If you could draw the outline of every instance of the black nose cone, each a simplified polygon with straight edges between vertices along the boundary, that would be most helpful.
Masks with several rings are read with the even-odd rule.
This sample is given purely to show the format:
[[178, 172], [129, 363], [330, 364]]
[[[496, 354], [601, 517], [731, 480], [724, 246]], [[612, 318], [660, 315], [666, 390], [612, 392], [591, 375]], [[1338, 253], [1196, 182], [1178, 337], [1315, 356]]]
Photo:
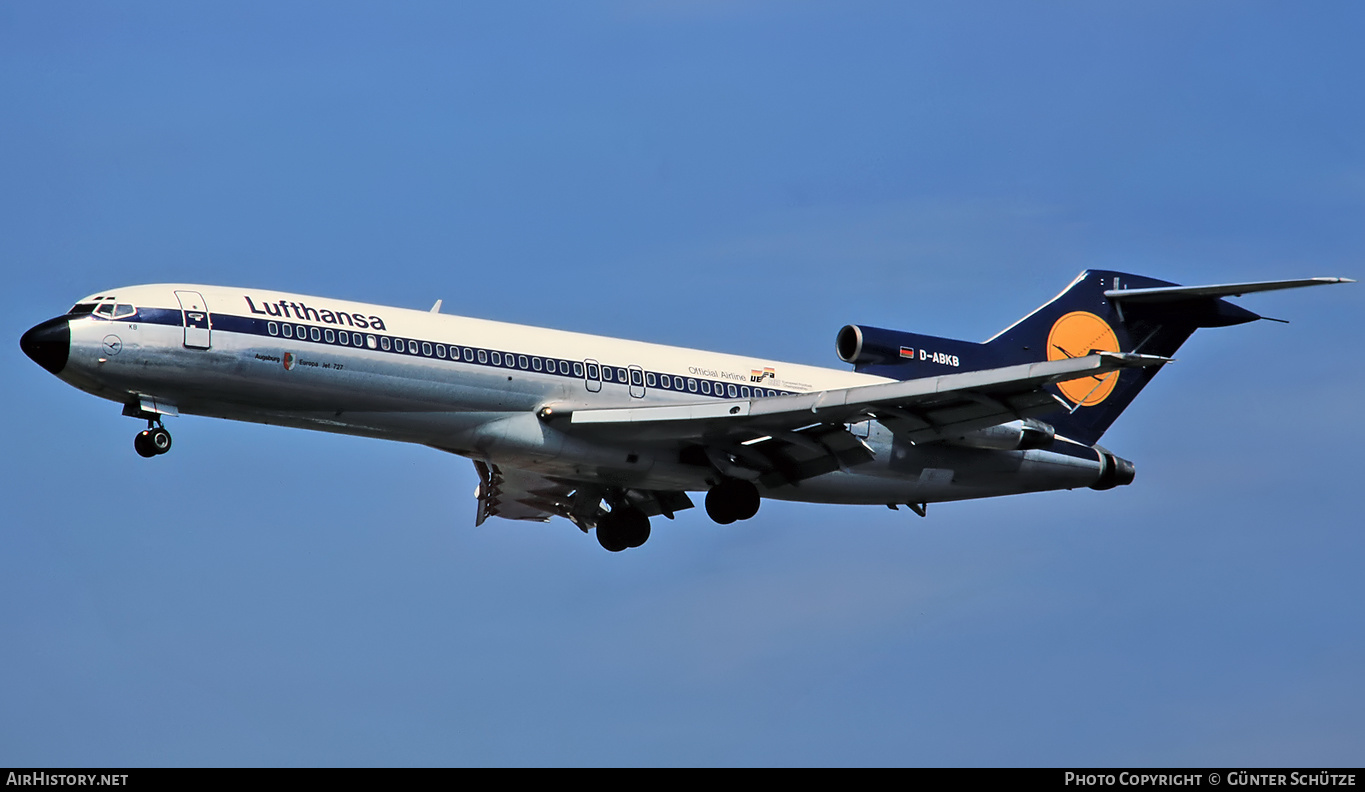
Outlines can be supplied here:
[[58, 317], [39, 324], [24, 333], [20, 340], [21, 350], [42, 367], [54, 374], [59, 374], [67, 363], [70, 347], [70, 328], [66, 317]]

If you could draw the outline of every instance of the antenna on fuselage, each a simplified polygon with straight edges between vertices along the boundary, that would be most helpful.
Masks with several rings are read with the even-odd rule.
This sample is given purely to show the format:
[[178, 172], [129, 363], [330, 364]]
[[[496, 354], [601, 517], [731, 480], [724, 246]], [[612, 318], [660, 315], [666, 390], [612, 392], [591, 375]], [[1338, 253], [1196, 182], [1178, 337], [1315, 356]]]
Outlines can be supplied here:
[[438, 299], [430, 310], [431, 313], [439, 313], [442, 305], [442, 300]]

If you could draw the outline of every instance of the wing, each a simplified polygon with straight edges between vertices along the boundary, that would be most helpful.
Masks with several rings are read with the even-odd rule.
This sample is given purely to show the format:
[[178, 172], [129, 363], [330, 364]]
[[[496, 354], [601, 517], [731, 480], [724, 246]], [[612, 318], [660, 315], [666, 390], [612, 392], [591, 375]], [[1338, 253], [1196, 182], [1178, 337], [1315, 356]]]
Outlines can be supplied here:
[[1058, 382], [1098, 376], [1124, 368], [1162, 365], [1170, 359], [1158, 356], [1103, 352], [1075, 358], [785, 396], [653, 406], [575, 410], [566, 414], [547, 407], [540, 412], [541, 419], [555, 421], [566, 431], [603, 440], [676, 441], [701, 464], [711, 463], [724, 474], [772, 485], [790, 483], [870, 460], [872, 453], [846, 426], [873, 418], [903, 439], [916, 443], [929, 442], [1012, 421], [1035, 417], [1071, 406], [1045, 388]]

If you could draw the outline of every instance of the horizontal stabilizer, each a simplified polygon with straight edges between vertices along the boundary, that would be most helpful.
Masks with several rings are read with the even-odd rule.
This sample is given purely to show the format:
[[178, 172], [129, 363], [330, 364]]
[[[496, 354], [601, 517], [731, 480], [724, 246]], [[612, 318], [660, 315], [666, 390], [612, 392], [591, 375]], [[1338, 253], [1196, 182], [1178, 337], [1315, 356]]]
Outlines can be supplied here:
[[1105, 298], [1132, 303], [1156, 303], [1238, 296], [1250, 293], [1312, 286], [1356, 282], [1352, 279], [1336, 277], [1317, 277], [1305, 279], [1194, 286], [1176, 286], [1130, 289], [1113, 289], [1102, 292]]

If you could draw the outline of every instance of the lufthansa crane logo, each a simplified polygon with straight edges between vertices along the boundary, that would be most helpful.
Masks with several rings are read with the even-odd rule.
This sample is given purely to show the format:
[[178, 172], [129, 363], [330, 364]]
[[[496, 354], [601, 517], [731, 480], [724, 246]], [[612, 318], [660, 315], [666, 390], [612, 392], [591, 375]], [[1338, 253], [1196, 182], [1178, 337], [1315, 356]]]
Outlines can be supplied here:
[[[1075, 311], [1061, 316], [1051, 328], [1047, 341], [1047, 360], [1057, 360], [1083, 357], [1094, 352], [1120, 352], [1120, 347], [1115, 332], [1104, 320], [1095, 314], [1083, 311]], [[1062, 394], [1079, 406], [1094, 406], [1104, 401], [1114, 389], [1120, 372], [1112, 371], [1106, 373], [1057, 383]]]

